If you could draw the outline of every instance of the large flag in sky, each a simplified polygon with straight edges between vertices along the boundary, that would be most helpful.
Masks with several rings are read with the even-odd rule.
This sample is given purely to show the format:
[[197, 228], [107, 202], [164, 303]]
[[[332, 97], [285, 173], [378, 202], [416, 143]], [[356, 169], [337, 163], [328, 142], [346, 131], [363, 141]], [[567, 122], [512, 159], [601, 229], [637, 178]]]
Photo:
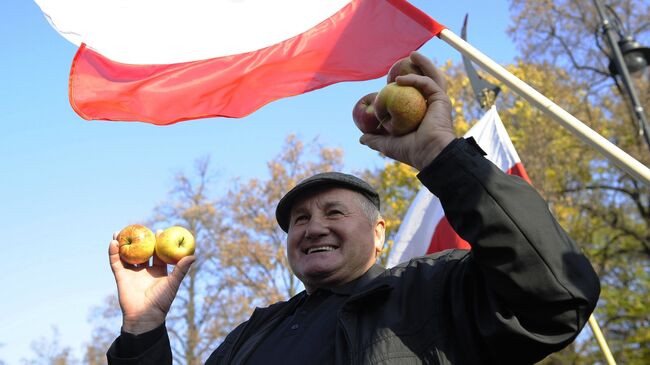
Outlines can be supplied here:
[[[424, 186], [418, 193], [411, 204], [398, 231], [394, 244], [387, 262], [387, 266], [391, 267], [415, 257], [448, 249], [455, 248], [470, 249], [470, 245], [456, 234], [445, 217], [443, 209], [438, 198], [429, 192]], [[487, 153], [486, 157], [502, 170], [509, 174], [518, 175], [529, 183], [531, 182], [498, 114], [496, 107], [492, 106], [492, 108], [466, 133], [465, 137], [473, 137], [482, 149]]]
[[244, 117], [273, 100], [303, 93], [342, 81], [366, 80], [383, 76], [396, 60], [417, 49], [445, 28], [405, 0], [253, 0], [242, 1], [68, 0], [35, 0], [55, 29], [63, 36], [79, 46], [71, 67], [69, 83], [69, 97], [73, 109], [84, 119], [140, 121], [163, 125], [190, 119], [219, 116]]

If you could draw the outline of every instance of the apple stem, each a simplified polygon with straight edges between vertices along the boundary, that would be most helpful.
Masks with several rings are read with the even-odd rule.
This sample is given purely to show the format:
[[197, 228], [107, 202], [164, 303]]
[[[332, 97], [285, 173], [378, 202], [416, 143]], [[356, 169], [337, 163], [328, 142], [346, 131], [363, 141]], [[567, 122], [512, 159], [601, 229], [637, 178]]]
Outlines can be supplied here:
[[380, 120], [378, 125], [376, 129], [378, 130], [382, 128], [384, 122], [388, 119], [389, 119], [389, 116], [387, 116], [385, 117]]

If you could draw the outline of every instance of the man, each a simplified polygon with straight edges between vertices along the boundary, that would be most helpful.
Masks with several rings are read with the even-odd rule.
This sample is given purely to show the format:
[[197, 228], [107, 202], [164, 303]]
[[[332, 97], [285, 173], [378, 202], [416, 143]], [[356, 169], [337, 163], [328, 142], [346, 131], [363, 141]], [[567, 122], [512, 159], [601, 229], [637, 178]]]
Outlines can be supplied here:
[[[418, 177], [441, 200], [448, 219], [457, 232], [473, 246], [471, 251], [453, 250], [418, 258], [388, 270], [374, 264], [383, 244], [385, 223], [378, 212], [380, 198], [372, 187], [353, 176], [337, 173], [318, 174], [300, 183], [282, 198], [275, 213], [280, 227], [287, 232], [287, 254], [292, 270], [307, 290], [286, 301], [255, 311], [250, 319], [232, 331], [208, 359], [206, 364], [526, 364], [533, 363], [573, 342], [594, 308], [599, 294], [599, 282], [589, 262], [552, 217], [545, 203], [533, 189], [520, 178], [506, 175], [484, 158], [481, 149], [471, 140], [457, 139], [452, 131], [451, 108], [443, 76], [426, 57], [414, 52], [410, 58], [427, 76], [409, 75], [397, 78], [398, 84], [415, 86], [427, 99], [428, 109], [424, 120], [416, 131], [401, 137], [364, 134], [361, 143], [420, 170]], [[122, 333], [108, 351], [109, 364], [171, 364], [171, 351], [163, 322], [180, 284], [194, 258], [183, 258], [168, 277], [165, 266], [154, 258], [154, 266], [147, 270], [127, 268], [119, 259], [117, 242], [112, 240], [108, 253], [117, 284], [123, 316]]]

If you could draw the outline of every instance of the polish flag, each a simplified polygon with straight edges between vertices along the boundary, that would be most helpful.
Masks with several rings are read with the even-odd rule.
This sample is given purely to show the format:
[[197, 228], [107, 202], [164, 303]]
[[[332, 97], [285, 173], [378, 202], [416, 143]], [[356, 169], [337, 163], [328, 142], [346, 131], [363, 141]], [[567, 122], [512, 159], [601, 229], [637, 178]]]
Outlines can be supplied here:
[[385, 75], [392, 64], [440, 33], [445, 28], [405, 0], [258, 0], [232, 1], [198, 0], [177, 1], [158, 0], [35, 0], [54, 28], [63, 36], [79, 46], [72, 64], [69, 81], [69, 98], [73, 109], [84, 119], [139, 121], [162, 125], [170, 124], [185, 120], [210, 117], [243, 117], [274, 100], [315, 90], [337, 82], [373, 79]]
[[[401, 224], [388, 260], [387, 265], [391, 267], [415, 257], [448, 249], [454, 248], [471, 249], [469, 243], [459, 237], [450, 225], [445, 216], [439, 199], [429, 192], [424, 186], [418, 193], [411, 204]], [[490, 109], [463, 137], [473, 137], [482, 149], [487, 153], [486, 157], [503, 171], [521, 177], [530, 184], [529, 178], [498, 114], [495, 106]]]

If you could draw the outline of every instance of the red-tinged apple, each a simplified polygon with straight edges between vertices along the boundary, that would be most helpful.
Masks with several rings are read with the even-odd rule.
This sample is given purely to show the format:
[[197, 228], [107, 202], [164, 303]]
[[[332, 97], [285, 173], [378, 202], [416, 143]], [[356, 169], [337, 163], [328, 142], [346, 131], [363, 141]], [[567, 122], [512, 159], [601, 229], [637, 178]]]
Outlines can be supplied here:
[[375, 98], [378, 93], [374, 92], [366, 95], [357, 101], [353, 109], [352, 116], [355, 124], [363, 133], [380, 134], [386, 134], [387, 132], [381, 125], [375, 114], [373, 105]]
[[409, 86], [402, 86], [395, 83], [390, 83], [383, 88], [376, 97], [374, 104], [375, 113], [377, 117], [381, 122], [383, 127], [392, 135], [397, 136], [404, 135], [417, 129], [424, 117], [427, 107], [426, 101], [422, 95], [416, 88]]
[[183, 227], [177, 226], [172, 226], [162, 231], [156, 238], [155, 253], [165, 263], [174, 265], [181, 259], [186, 256], [193, 255], [195, 251], [195, 241], [194, 237], [190, 231]]
[[153, 232], [148, 228], [142, 225], [137, 224], [133, 224], [126, 227], [120, 231], [117, 237], [120, 258], [126, 263], [135, 265], [145, 263], [150, 259], [154, 252], [156, 242], [156, 238]]
[[421, 69], [411, 61], [409, 57], [406, 57], [399, 60], [393, 64], [388, 73], [387, 78], [387, 83], [391, 83], [394, 82], [397, 76], [403, 76], [409, 74], [414, 74], [423, 75]]

